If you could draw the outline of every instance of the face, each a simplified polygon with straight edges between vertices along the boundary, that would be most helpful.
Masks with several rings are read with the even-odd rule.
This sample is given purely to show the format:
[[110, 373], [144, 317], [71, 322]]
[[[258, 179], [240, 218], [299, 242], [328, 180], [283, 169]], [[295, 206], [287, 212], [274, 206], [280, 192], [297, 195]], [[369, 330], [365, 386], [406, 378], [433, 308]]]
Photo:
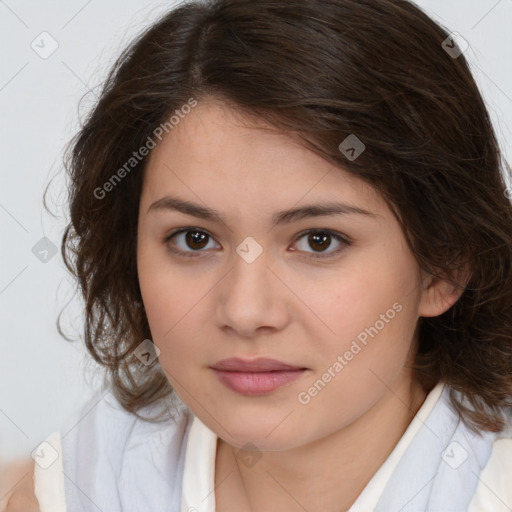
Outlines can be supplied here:
[[[139, 281], [153, 341], [160, 351], [159, 361], [174, 390], [200, 420], [232, 446], [241, 447], [250, 442], [263, 450], [283, 450], [310, 443], [346, 427], [371, 409], [391, 387], [410, 378], [406, 368], [414, 355], [414, 332], [425, 301], [419, 266], [408, 248], [399, 224], [376, 189], [304, 148], [287, 136], [219, 104], [201, 101], [154, 149], [146, 167], [140, 202], [137, 255]], [[270, 358], [286, 366], [248, 368], [236, 364], [220, 369], [220, 362], [234, 357], [250, 362], [260, 358]], [[337, 214], [320, 211], [325, 205], [339, 205]]]

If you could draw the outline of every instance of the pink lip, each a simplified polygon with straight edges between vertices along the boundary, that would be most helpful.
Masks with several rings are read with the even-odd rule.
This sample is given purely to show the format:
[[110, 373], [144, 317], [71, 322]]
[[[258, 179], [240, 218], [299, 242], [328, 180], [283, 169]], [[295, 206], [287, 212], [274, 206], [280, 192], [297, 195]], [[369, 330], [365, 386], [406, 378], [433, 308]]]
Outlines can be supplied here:
[[279, 361], [267, 358], [261, 358], [253, 360], [245, 360], [237, 358], [231, 358], [219, 362], [212, 366], [212, 368], [222, 383], [231, 389], [242, 394], [249, 395], [254, 395], [270, 393], [281, 386], [294, 380], [301, 376], [307, 369], [286, 364]]

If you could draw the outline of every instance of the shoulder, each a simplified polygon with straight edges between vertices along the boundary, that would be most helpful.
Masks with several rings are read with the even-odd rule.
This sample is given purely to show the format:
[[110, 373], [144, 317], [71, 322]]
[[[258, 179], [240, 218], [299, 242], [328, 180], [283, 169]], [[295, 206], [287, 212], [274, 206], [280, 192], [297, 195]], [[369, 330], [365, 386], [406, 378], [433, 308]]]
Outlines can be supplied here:
[[[138, 413], [141, 418], [136, 415], [125, 410], [109, 390], [94, 393], [67, 421], [61, 432], [62, 446], [64, 463], [69, 462], [73, 455], [79, 455], [82, 464], [89, 462], [97, 462], [99, 457], [109, 460], [112, 465], [126, 457], [126, 452], [129, 447], [138, 441], [144, 441], [147, 447], [160, 441], [164, 442], [181, 443], [185, 432], [185, 428], [189, 420], [189, 411], [179, 399], [175, 397], [166, 403], [148, 406], [141, 409]], [[145, 421], [143, 417], [152, 418], [163, 411], [165, 419], [157, 422]]]
[[[172, 503], [179, 498], [176, 494], [182, 474], [185, 446], [192, 417], [190, 412], [177, 397], [164, 403], [145, 407], [137, 413], [144, 418], [152, 418], [164, 411], [164, 420], [156, 422], [146, 421], [125, 410], [110, 391], [94, 394], [70, 419], [61, 432], [63, 471], [66, 476], [66, 502], [70, 510], [86, 510], [85, 496], [103, 510], [156, 510], [165, 508], [165, 501]], [[80, 482], [80, 490], [68, 482]], [[143, 484], [155, 491], [150, 493], [143, 489]]]
[[34, 491], [34, 468], [35, 464], [32, 459], [13, 461], [1, 469], [0, 477], [0, 496], [2, 496], [0, 503], [0, 512], [40, 512], [39, 504]]
[[511, 409], [507, 424], [503, 431], [497, 434], [493, 443], [491, 454], [487, 463], [480, 474], [478, 487], [468, 510], [468, 512], [486, 511], [487, 512], [509, 512], [512, 508], [512, 411]]

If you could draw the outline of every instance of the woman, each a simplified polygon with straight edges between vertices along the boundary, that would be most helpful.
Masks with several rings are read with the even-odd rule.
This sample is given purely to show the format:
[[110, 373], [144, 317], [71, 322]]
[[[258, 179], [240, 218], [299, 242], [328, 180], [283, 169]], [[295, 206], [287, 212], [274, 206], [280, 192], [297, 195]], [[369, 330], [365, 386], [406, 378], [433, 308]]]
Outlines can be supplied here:
[[133, 42], [112, 68], [99, 101], [70, 147], [70, 224], [62, 240], [66, 263], [79, 282], [86, 304], [85, 342], [94, 359], [106, 368], [106, 388], [58, 433], [45, 440], [58, 456], [35, 466], [35, 492], [41, 510], [176, 511], [252, 510], [503, 511], [512, 507], [512, 356], [512, 207], [507, 194], [500, 151], [483, 101], [456, 39], [411, 3], [397, 0], [257, 1], [215, 0], [186, 3], [168, 13]]

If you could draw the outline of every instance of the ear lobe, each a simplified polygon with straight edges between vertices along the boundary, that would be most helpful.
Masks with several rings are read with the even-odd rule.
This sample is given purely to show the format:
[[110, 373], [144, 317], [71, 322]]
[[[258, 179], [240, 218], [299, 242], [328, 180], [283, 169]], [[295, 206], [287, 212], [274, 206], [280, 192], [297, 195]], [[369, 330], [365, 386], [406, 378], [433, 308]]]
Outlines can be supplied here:
[[418, 313], [420, 317], [433, 317], [441, 315], [450, 309], [457, 301], [463, 293], [470, 278], [470, 273], [465, 270], [460, 270], [453, 275], [453, 279], [443, 278], [429, 274], [425, 281]]

